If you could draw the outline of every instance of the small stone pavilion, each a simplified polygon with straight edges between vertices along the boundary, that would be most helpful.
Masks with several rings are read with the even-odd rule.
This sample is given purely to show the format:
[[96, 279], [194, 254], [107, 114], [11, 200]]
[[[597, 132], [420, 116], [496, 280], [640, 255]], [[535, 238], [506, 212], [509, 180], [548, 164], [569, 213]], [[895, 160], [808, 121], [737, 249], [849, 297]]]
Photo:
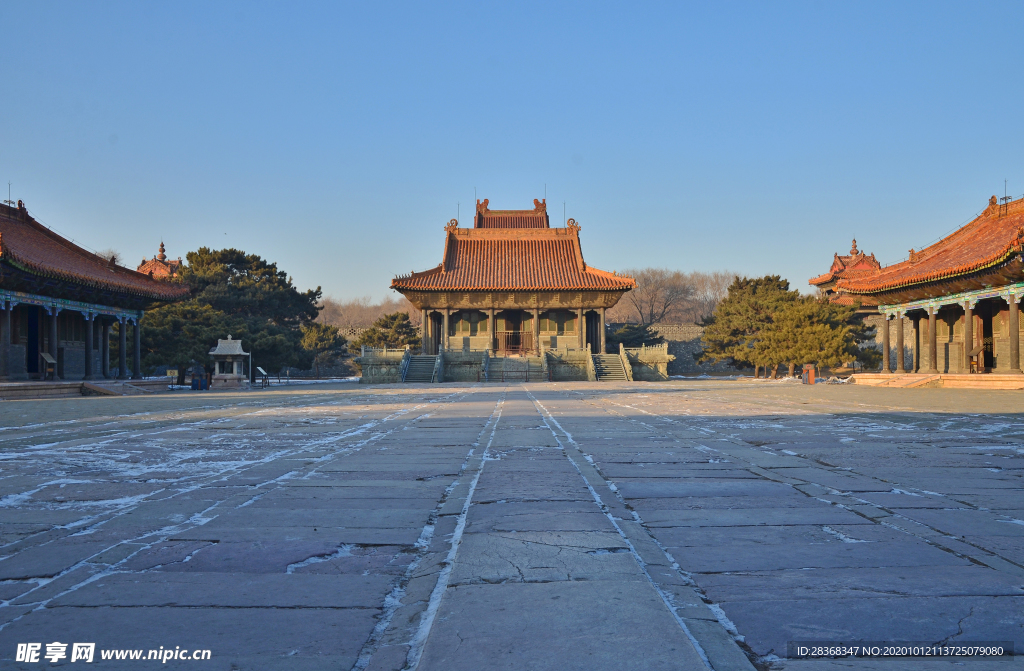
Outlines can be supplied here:
[[605, 311], [636, 285], [633, 279], [587, 266], [580, 247], [580, 226], [571, 218], [564, 228], [551, 228], [545, 201], [534, 200], [533, 210], [491, 210], [487, 199], [477, 202], [473, 228], [460, 228], [456, 219], [447, 224], [443, 260], [436, 268], [395, 278], [390, 285], [422, 311], [424, 354], [436, 354], [441, 349], [491, 350], [498, 353], [537, 353], [544, 349], [590, 347], [593, 352], [605, 351]]
[[123, 377], [129, 369], [127, 335], [129, 324], [133, 326], [131, 371], [133, 379], [141, 379], [141, 352], [139, 322], [145, 309], [155, 304], [179, 300], [187, 296], [188, 288], [179, 284], [156, 280], [149, 275], [131, 270], [83, 249], [36, 221], [20, 200], [16, 208], [0, 204], [0, 380], [92, 380], [111, 377], [109, 338], [112, 324], [119, 323], [119, 375]]
[[[879, 381], [868, 376], [857, 381], [898, 386], [968, 384], [962, 376], [977, 373], [997, 374], [988, 379], [995, 385], [1024, 386], [1024, 378], [1009, 378], [1020, 375], [1020, 301], [1024, 293], [1024, 199], [1000, 203], [994, 195], [986, 208], [976, 219], [935, 243], [920, 250], [911, 249], [906, 260], [883, 268], [874, 258], [857, 253], [845, 258], [837, 255], [829, 272], [810, 280], [828, 299], [850, 305], [859, 304], [861, 313], [876, 313], [883, 354], [882, 375], [902, 374], [906, 381]], [[932, 377], [928, 380], [911, 378], [914, 373]]]
[[250, 354], [243, 351], [241, 340], [232, 339], [230, 333], [226, 339], [219, 339], [216, 347], [211, 349], [209, 353], [215, 364], [215, 372], [212, 378], [211, 389], [226, 388], [248, 388], [250, 385], [248, 377], [244, 368], [246, 362], [250, 361]]

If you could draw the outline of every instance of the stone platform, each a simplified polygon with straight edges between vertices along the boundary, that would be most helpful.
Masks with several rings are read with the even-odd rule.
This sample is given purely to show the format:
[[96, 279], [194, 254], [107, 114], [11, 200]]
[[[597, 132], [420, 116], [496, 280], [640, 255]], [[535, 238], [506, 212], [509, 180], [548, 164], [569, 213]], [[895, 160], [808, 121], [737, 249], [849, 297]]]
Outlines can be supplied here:
[[1014, 375], [990, 373], [984, 374], [956, 374], [942, 373], [938, 374], [918, 373], [893, 374], [875, 373], [858, 373], [851, 376], [855, 384], [869, 386], [878, 386], [904, 388], [924, 387], [970, 389], [1015, 390], [1024, 389], [1024, 375]]
[[153, 667], [100, 658], [102, 651], [210, 650], [208, 662], [171, 662], [168, 668], [303, 670], [654, 669], [775, 670], [1020, 669], [1023, 661], [883, 660], [800, 661], [785, 658], [790, 640], [1011, 641], [1024, 650], [1024, 424], [1016, 395], [984, 390], [973, 392], [969, 409], [956, 391], [699, 380], [652, 383], [431, 384], [375, 387], [348, 383], [262, 391], [42, 400], [0, 404], [0, 668], [42, 668], [12, 661], [18, 643], [95, 642], [97, 669]]
[[97, 394], [104, 395], [135, 395], [141, 393], [155, 393], [169, 390], [167, 386], [174, 381], [170, 378], [151, 378], [140, 380], [135, 380], [47, 381], [0, 382], [0, 400], [18, 400], [77, 397]]

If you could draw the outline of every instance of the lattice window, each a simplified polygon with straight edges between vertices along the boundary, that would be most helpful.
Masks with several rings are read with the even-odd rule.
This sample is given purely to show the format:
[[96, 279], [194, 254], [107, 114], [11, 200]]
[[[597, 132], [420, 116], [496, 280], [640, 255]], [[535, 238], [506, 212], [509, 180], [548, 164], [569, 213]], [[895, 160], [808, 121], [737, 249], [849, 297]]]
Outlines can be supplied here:
[[540, 318], [540, 332], [546, 334], [559, 335], [572, 334], [576, 332], [576, 316], [573, 312], [561, 310], [554, 310], [541, 313]]
[[468, 336], [486, 335], [488, 331], [488, 319], [487, 314], [477, 311], [459, 311], [451, 315], [449, 322], [449, 336], [455, 336], [459, 335]]

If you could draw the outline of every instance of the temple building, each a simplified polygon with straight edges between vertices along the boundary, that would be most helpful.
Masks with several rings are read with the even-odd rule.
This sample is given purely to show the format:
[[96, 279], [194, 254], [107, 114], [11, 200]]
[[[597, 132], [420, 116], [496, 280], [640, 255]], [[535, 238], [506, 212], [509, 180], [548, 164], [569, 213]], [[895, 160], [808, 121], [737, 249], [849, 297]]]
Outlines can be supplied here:
[[986, 208], [977, 218], [935, 243], [920, 250], [911, 249], [906, 261], [883, 267], [871, 257], [837, 255], [830, 272], [809, 281], [831, 300], [849, 305], [859, 304], [862, 311], [877, 314], [883, 357], [882, 372], [940, 374], [981, 373], [1020, 374], [1020, 321], [1019, 302], [1024, 291], [1024, 199], [1000, 203], [994, 195]]
[[[188, 288], [179, 284], [156, 280], [147, 273], [133, 271], [83, 249], [36, 221], [19, 200], [17, 208], [0, 204], [0, 380], [50, 379], [55, 380], [92, 380], [111, 376], [109, 339], [112, 324], [119, 323], [117, 376], [124, 378], [130, 367], [132, 379], [141, 379], [141, 349], [139, 323], [145, 309], [156, 303], [179, 300], [188, 295]], [[132, 360], [129, 368], [127, 336], [129, 323], [133, 328]]]
[[544, 349], [589, 347], [593, 352], [605, 352], [605, 311], [615, 305], [625, 292], [635, 287], [634, 279], [587, 266], [580, 247], [580, 226], [571, 218], [564, 228], [551, 228], [545, 201], [534, 200], [533, 210], [491, 210], [487, 199], [477, 202], [473, 228], [460, 228], [454, 219], [446, 227], [442, 261], [436, 268], [395, 278], [390, 285], [422, 311], [424, 354], [436, 354], [441, 349], [491, 350], [498, 353], [538, 353]]
[[176, 277], [181, 270], [183, 262], [180, 257], [175, 260], [168, 260], [166, 256], [164, 243], [161, 241], [158, 254], [151, 259], [143, 259], [142, 263], [137, 267], [137, 272], [148, 275], [156, 279], [168, 279]]

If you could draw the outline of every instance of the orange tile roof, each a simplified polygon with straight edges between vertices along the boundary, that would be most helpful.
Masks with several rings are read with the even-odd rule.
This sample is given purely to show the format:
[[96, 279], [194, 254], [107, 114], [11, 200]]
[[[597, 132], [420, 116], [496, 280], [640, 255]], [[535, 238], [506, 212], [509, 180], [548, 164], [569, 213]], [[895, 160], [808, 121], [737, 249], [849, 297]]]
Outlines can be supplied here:
[[873, 254], [868, 255], [857, 249], [856, 238], [852, 243], [850, 254], [844, 255], [834, 254], [834, 261], [828, 272], [809, 280], [809, 284], [819, 286], [841, 278], [875, 272], [882, 268]]
[[482, 202], [478, 200], [476, 206], [476, 213], [474, 221], [474, 228], [533, 229], [550, 227], [549, 219], [546, 210], [546, 199], [540, 201], [534, 198], [534, 210], [492, 210], [488, 208], [489, 200], [485, 198]]
[[443, 262], [437, 268], [394, 278], [391, 286], [397, 290], [448, 291], [514, 291], [629, 290], [636, 286], [632, 278], [586, 266], [583, 259], [579, 239], [579, 228], [572, 219], [567, 228], [458, 228], [454, 220], [448, 225]]
[[177, 300], [185, 297], [190, 290], [184, 285], [155, 280], [147, 275], [116, 265], [78, 246], [39, 223], [29, 215], [20, 200], [18, 209], [0, 204], [0, 261], [13, 265], [28, 273], [117, 293], [153, 300]]
[[926, 283], [941, 281], [999, 266], [1024, 250], [1024, 198], [1001, 206], [993, 195], [986, 210], [972, 221], [948, 236], [920, 251], [911, 250], [909, 260], [882, 268], [874, 273], [840, 279], [836, 286], [838, 290], [858, 294], [878, 293]]

